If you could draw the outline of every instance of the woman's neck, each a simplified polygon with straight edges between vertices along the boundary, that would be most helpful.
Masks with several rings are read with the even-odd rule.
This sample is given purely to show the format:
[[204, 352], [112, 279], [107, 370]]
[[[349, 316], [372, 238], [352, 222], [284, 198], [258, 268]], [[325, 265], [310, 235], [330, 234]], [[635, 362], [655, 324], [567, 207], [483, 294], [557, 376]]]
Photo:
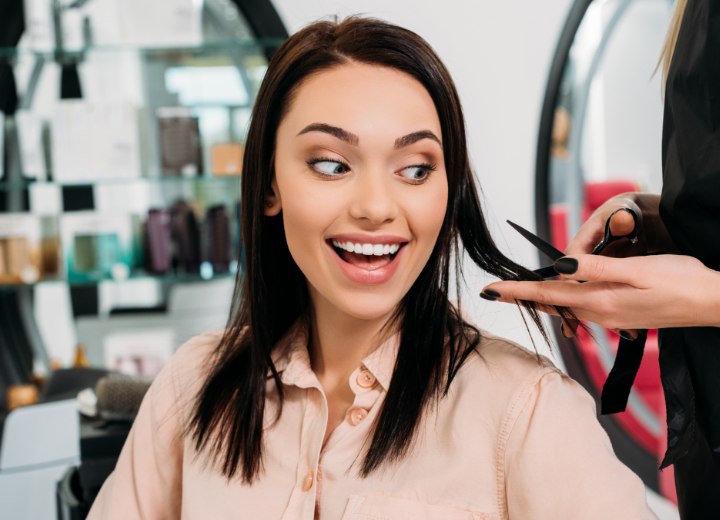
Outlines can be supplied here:
[[330, 305], [314, 305], [312, 329], [310, 340], [309, 353], [313, 370], [326, 391], [337, 388], [342, 385], [346, 385], [350, 374], [359, 367], [363, 359], [379, 346], [386, 337], [383, 333], [383, 329], [389, 317], [383, 317], [372, 320], [363, 320], [348, 315]]

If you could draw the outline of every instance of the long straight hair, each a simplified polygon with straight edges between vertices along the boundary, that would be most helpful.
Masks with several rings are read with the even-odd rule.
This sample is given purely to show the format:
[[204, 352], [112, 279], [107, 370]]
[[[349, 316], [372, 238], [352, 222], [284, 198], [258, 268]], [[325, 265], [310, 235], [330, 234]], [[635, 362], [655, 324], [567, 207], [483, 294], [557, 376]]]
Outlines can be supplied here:
[[[446, 394], [459, 367], [480, 342], [480, 332], [462, 319], [457, 308], [448, 302], [452, 266], [455, 270], [455, 287], [458, 295], [462, 269], [459, 240], [472, 261], [488, 273], [502, 279], [539, 279], [535, 274], [505, 257], [494, 244], [485, 222], [468, 159], [463, 114], [454, 83], [444, 65], [426, 41], [413, 32], [375, 19], [352, 17], [339, 22], [322, 21], [311, 24], [290, 37], [272, 57], [256, 100], [247, 138], [242, 181], [242, 235], [245, 248], [244, 271], [237, 280], [230, 319], [213, 357], [206, 382], [198, 395], [188, 429], [197, 451], [208, 450], [219, 470], [229, 479], [239, 474], [243, 481], [251, 484], [262, 472], [263, 432], [267, 380], [274, 380], [282, 410], [283, 388], [271, 355], [279, 339], [300, 319], [309, 327], [310, 304], [305, 278], [293, 260], [287, 247], [281, 216], [264, 217], [264, 206], [274, 174], [274, 154], [276, 131], [302, 81], [312, 75], [352, 61], [381, 66], [405, 72], [423, 85], [433, 100], [440, 122], [449, 193], [447, 208], [439, 236], [427, 264], [400, 303], [392, 321], [400, 332], [400, 345], [391, 382], [359, 471], [363, 478], [384, 463], [401, 459], [410, 449], [424, 410]], [[531, 304], [523, 305], [548, 340], [537, 313]]]

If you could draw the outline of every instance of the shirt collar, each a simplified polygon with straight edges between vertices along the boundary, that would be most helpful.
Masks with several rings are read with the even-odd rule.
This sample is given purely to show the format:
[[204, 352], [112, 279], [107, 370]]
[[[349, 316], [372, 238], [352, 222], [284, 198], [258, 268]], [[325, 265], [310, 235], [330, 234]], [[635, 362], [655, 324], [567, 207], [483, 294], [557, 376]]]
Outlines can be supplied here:
[[[274, 349], [271, 356], [274, 365], [278, 373], [282, 374], [298, 366], [310, 366], [309, 356], [307, 348], [308, 342], [308, 334], [305, 326], [298, 322], [291, 327], [287, 333], [283, 336]], [[268, 377], [272, 374], [268, 371]]]
[[373, 375], [386, 392], [389, 388], [395, 366], [399, 345], [399, 334], [393, 334], [390, 338], [385, 341], [376, 349], [363, 359], [362, 363]]
[[[308, 350], [308, 334], [307, 329], [302, 323], [296, 323], [278, 343], [272, 354], [272, 359], [276, 369], [280, 375], [282, 383], [305, 386], [301, 383], [311, 375], [315, 379], [311, 368]], [[387, 391], [391, 381], [399, 347], [399, 334], [393, 334], [376, 349], [363, 359], [361, 365], [371, 372], [381, 386]], [[272, 373], [268, 371], [268, 378]]]

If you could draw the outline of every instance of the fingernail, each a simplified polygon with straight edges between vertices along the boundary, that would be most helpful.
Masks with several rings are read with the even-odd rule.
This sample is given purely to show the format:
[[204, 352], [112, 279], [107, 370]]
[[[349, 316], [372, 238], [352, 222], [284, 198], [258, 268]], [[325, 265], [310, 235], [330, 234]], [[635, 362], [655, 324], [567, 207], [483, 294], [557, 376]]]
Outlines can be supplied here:
[[576, 273], [579, 265], [577, 260], [573, 258], [567, 257], [562, 257], [554, 262], [554, 270], [560, 274], [564, 274], [569, 275]]
[[569, 333], [564, 322], [561, 322], [560, 327], [562, 335], [566, 338], [569, 339], [573, 337], [574, 337], [575, 332], [571, 330]]
[[637, 333], [636, 331], [624, 330], [619, 330], [618, 333], [621, 337], [625, 339], [630, 341], [634, 341], [637, 337]]
[[498, 299], [501, 295], [497, 291], [490, 289], [485, 289], [480, 293], [480, 297], [489, 301], [494, 301]]

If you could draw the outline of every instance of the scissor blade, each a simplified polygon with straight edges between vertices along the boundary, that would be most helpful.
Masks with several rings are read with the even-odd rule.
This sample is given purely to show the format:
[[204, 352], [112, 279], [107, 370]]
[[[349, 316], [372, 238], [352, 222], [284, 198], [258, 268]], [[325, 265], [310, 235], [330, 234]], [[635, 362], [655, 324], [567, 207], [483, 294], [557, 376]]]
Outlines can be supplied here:
[[556, 260], [566, 255], [565, 254], [544, 240], [511, 221], [507, 220], [508, 225], [509, 224], [525, 238], [533, 244], [537, 248], [545, 254], [552, 260]]

